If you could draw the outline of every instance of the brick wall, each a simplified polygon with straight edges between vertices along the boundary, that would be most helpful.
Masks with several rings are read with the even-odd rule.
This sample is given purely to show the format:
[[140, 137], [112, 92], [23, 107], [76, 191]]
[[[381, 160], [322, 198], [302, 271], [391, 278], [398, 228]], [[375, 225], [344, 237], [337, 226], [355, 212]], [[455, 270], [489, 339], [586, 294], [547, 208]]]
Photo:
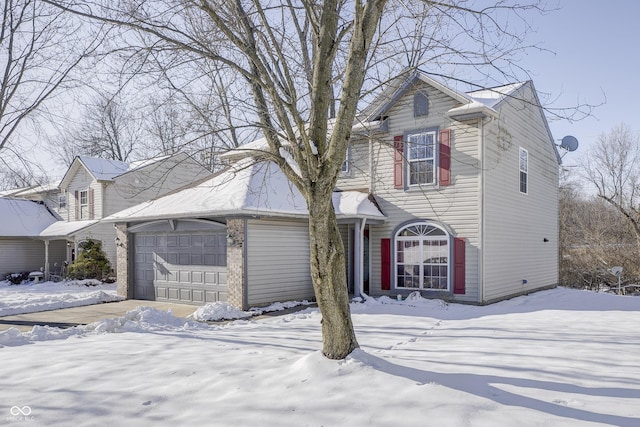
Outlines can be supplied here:
[[244, 275], [244, 252], [245, 230], [245, 219], [229, 218], [227, 221], [227, 233], [228, 237], [227, 256], [227, 276], [228, 298], [228, 303], [236, 307], [244, 310], [248, 309], [245, 296]]
[[132, 294], [129, 284], [129, 264], [128, 259], [129, 235], [126, 224], [116, 224], [116, 236], [119, 241], [116, 245], [116, 260], [117, 282], [117, 294], [130, 299]]

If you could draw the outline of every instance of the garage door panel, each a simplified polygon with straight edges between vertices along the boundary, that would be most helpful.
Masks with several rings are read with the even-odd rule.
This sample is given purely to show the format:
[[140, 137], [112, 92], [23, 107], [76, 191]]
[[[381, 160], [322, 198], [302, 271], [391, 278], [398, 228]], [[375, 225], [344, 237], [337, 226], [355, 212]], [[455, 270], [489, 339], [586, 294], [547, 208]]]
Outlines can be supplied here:
[[156, 232], [158, 233], [137, 233], [135, 239], [135, 276], [134, 293], [136, 298], [195, 303], [202, 303], [226, 300], [226, 236], [225, 232], [211, 233], [200, 232], [186, 233]]

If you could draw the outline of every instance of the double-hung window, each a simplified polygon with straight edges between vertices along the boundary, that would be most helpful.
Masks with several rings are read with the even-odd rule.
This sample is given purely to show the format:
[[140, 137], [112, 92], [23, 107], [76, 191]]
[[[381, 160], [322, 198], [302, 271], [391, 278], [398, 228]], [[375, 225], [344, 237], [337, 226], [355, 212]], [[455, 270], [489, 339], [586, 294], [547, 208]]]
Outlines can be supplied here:
[[520, 192], [524, 194], [528, 194], [528, 152], [525, 148], [520, 148], [519, 153], [519, 184]]
[[89, 217], [89, 208], [88, 191], [80, 191], [79, 196], [79, 204], [80, 208], [79, 210], [81, 219], [88, 219]]
[[406, 151], [408, 167], [408, 183], [410, 186], [414, 185], [431, 184], [435, 183], [435, 173], [436, 135], [435, 131], [407, 135], [406, 139], [407, 147]]

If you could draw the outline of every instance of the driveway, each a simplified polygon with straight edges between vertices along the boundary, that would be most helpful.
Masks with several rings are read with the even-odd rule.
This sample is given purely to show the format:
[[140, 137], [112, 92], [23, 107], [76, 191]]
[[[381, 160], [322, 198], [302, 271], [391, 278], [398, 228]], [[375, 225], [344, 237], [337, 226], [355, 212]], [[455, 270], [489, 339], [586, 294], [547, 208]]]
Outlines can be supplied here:
[[170, 310], [175, 317], [186, 317], [193, 313], [199, 306], [194, 305], [178, 304], [144, 300], [126, 300], [122, 301], [47, 311], [15, 315], [0, 317], [0, 332], [14, 327], [23, 332], [30, 331], [35, 325], [58, 327], [63, 328], [88, 324], [104, 319], [124, 316], [126, 312], [134, 309], [139, 306], [146, 306], [166, 311]]

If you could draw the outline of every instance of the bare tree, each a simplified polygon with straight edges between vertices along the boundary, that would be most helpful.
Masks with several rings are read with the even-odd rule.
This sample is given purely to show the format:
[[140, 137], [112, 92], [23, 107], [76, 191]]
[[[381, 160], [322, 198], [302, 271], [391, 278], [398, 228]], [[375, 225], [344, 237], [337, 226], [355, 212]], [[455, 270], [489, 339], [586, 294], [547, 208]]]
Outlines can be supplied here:
[[87, 104], [77, 126], [70, 128], [63, 134], [62, 139], [54, 148], [58, 158], [69, 164], [78, 155], [84, 155], [126, 162], [131, 158], [137, 148], [141, 148], [142, 128], [141, 121], [126, 104], [117, 97], [107, 96], [101, 96], [92, 103]]
[[2, 76], [0, 83], [0, 163], [14, 173], [19, 173], [19, 169], [29, 168], [32, 164], [24, 153], [24, 148], [11, 150], [11, 144], [19, 139], [20, 130], [27, 121], [34, 124], [43, 116], [54, 117], [60, 112], [60, 108], [48, 109], [46, 104], [55, 96], [76, 85], [72, 74], [78, 68], [82, 61], [91, 55], [101, 40], [101, 31], [98, 27], [90, 36], [84, 31], [82, 21], [40, 0], [7, 0], [2, 2], [2, 19], [0, 30], [0, 72]]
[[634, 135], [628, 126], [623, 123], [613, 128], [608, 134], [602, 134], [590, 149], [583, 161], [584, 174], [589, 183], [595, 187], [598, 196], [617, 209], [626, 219], [632, 227], [636, 240], [640, 245], [640, 141], [637, 135]]
[[[134, 2], [47, 0], [73, 13], [136, 32], [140, 45], [138, 56], [152, 57], [166, 69], [181, 69], [185, 64], [198, 63], [201, 69], [211, 68], [224, 69], [230, 85], [225, 86], [225, 106], [235, 99], [238, 110], [264, 135], [268, 145], [262, 152], [263, 156], [276, 163], [304, 196], [309, 207], [310, 265], [314, 290], [322, 315], [323, 353], [327, 358], [342, 359], [358, 346], [350, 317], [345, 270], [345, 254], [332, 203], [332, 193], [343, 162], [362, 96], [376, 90], [393, 75], [410, 66], [425, 66], [434, 72], [449, 75], [459, 66], [488, 67], [508, 75], [515, 53], [524, 49], [522, 32], [527, 30], [525, 11], [542, 9], [538, 1], [523, 5], [499, 1], [490, 6], [475, 8], [474, 3], [462, 0], [432, 1], [354, 0], [287, 0], [273, 3], [256, 0], [208, 1], [177, 1], [139, 0]], [[418, 18], [421, 22], [419, 31], [407, 33]], [[514, 18], [522, 25], [513, 27]], [[407, 54], [407, 47], [416, 52]], [[182, 80], [191, 75], [182, 73]]]

